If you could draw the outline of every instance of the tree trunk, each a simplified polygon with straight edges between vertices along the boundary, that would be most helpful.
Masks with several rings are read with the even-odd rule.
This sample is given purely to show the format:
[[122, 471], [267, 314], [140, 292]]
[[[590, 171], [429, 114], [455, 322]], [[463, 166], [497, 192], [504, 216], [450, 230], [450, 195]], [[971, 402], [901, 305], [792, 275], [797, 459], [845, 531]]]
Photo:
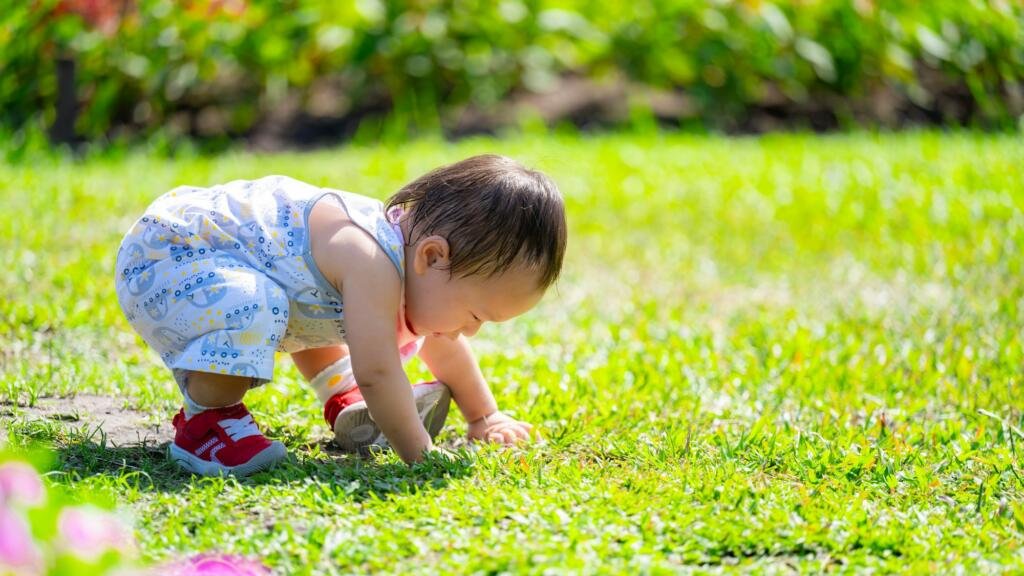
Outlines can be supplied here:
[[56, 107], [56, 117], [50, 133], [51, 139], [55, 144], [72, 144], [75, 139], [75, 125], [77, 113], [77, 102], [75, 86], [75, 60], [70, 57], [59, 57], [56, 62], [56, 69], [58, 84], [58, 89]]

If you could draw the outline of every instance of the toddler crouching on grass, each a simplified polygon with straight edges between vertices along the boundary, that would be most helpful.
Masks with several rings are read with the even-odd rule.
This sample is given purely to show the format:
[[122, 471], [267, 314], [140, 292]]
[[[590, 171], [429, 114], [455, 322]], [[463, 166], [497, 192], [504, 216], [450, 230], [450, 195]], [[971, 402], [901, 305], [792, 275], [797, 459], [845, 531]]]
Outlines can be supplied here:
[[[241, 400], [249, 389], [272, 380], [275, 351], [287, 351], [324, 406], [324, 416], [341, 448], [353, 451], [389, 444], [405, 462], [415, 462], [433, 448], [432, 440], [443, 426], [452, 397], [469, 424], [469, 439], [510, 443], [530, 438], [531, 427], [500, 412], [467, 342], [485, 322], [502, 322], [530, 310], [559, 275], [565, 249], [567, 229], [562, 198], [551, 179], [502, 156], [482, 155], [436, 169], [406, 185], [385, 203], [355, 194], [310, 185], [280, 175], [204, 188], [178, 187], [157, 199], [124, 237], [117, 256], [116, 288], [120, 304], [130, 324], [157, 353], [173, 374], [185, 403], [173, 420], [176, 433], [169, 456], [186, 470], [206, 475], [229, 473], [244, 475], [273, 466], [286, 456], [284, 445], [264, 437]], [[411, 386], [401, 365], [417, 353], [437, 381]]]

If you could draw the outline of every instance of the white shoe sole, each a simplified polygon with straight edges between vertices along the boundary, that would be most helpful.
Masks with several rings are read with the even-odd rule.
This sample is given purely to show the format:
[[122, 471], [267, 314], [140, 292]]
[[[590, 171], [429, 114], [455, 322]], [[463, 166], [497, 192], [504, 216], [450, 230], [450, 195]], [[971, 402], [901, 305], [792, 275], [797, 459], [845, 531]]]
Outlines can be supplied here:
[[232, 475], [243, 477], [272, 467], [284, 459], [287, 455], [287, 451], [284, 445], [278, 441], [273, 441], [270, 446], [253, 456], [248, 462], [235, 466], [227, 466], [215, 462], [204, 460], [171, 443], [168, 450], [169, 459], [187, 471], [206, 476], [215, 476]]
[[[340, 412], [334, 423], [335, 442], [343, 451], [365, 453], [372, 447], [388, 448], [389, 444], [383, 433], [372, 419], [364, 401], [360, 401], [349, 406]], [[448, 387], [438, 381], [413, 387], [413, 393], [417, 411], [432, 440], [443, 427], [449, 411], [451, 396]]]

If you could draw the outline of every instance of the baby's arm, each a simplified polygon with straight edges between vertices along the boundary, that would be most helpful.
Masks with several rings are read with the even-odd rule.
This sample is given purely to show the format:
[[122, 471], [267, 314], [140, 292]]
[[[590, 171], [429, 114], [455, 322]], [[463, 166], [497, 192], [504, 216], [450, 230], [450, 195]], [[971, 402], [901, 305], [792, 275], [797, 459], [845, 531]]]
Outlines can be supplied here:
[[467, 339], [460, 335], [455, 341], [442, 336], [427, 336], [419, 355], [435, 378], [446, 384], [452, 392], [453, 397], [469, 426], [467, 436], [472, 440], [485, 440], [508, 443], [529, 439], [532, 426], [514, 419], [500, 412], [493, 396], [480, 370]]
[[401, 281], [387, 256], [377, 247], [363, 244], [364, 250], [350, 252], [346, 262], [357, 264], [350, 268], [359, 272], [347, 276], [342, 283], [342, 293], [345, 309], [346, 339], [351, 356], [354, 376], [372, 417], [399, 456], [407, 463], [421, 460], [425, 451], [432, 449], [431, 440], [418, 415], [412, 393], [412, 389], [402, 366], [396, 344], [397, 338], [395, 320], [397, 316], [401, 292]]

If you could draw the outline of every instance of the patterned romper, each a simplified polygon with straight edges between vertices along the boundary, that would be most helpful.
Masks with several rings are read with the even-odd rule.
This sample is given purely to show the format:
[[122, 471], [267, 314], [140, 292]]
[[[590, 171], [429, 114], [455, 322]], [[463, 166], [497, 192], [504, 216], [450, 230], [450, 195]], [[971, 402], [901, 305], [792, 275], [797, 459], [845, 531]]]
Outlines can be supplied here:
[[[275, 351], [291, 352], [343, 343], [345, 339], [343, 296], [323, 276], [312, 259], [307, 222], [313, 206], [322, 199], [343, 207], [351, 220], [379, 243], [404, 279], [404, 242], [394, 214], [386, 216], [380, 201], [351, 193], [317, 187], [283, 176], [271, 176], [251, 181], [238, 180], [209, 188], [178, 187], [155, 200], [123, 238], [116, 260], [116, 293], [129, 323], [158, 354], [183, 388], [187, 370], [253, 377], [254, 386], [272, 380]], [[396, 318], [403, 362], [414, 356], [423, 342], [406, 331], [404, 319]]]

